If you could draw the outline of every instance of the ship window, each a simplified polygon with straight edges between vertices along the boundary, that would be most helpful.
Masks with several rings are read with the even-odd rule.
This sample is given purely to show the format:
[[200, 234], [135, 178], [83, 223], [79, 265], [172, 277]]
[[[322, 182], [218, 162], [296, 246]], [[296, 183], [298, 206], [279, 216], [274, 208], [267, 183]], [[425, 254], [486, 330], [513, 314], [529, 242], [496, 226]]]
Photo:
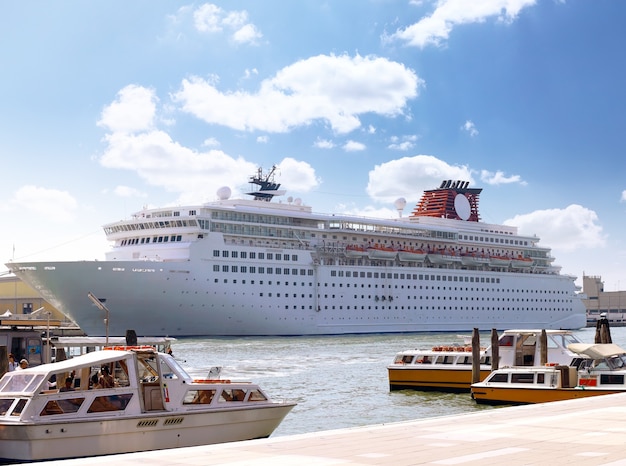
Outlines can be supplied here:
[[267, 260], [273, 260], [273, 253], [267, 253]]
[[215, 272], [219, 272], [219, 265], [214, 265], [213, 267], [213, 271]]
[[213, 250], [213, 257], [219, 257], [220, 253], [219, 250]]
[[258, 273], [263, 274], [265, 273], [265, 268], [263, 267], [259, 267], [259, 269]]
[[267, 270], [267, 274], [273, 274], [273, 269], [272, 267], [268, 267]]
[[298, 260], [298, 256], [296, 255], [292, 255], [291, 258], [292, 261], [296, 261]]
[[256, 252], [250, 252], [250, 259], [256, 259]]
[[238, 266], [232, 266], [232, 272], [234, 272], [234, 273], [238, 272]]
[[258, 258], [262, 260], [266, 259], [265, 258], [265, 253], [260, 252], [258, 255]]
[[240, 253], [240, 257], [243, 259], [246, 259], [247, 257], [247, 252], [243, 251]]
[[256, 267], [254, 266], [250, 266], [250, 273], [256, 273]]
[[231, 257], [233, 258], [237, 258], [238, 256], [238, 251], [232, 251], [231, 253]]
[[222, 257], [226, 257], [225, 258], [229, 256], [229, 252], [227, 251], [222, 251]]
[[228, 272], [229, 270], [229, 266], [225, 265], [223, 265], [222, 268], [222, 272]]

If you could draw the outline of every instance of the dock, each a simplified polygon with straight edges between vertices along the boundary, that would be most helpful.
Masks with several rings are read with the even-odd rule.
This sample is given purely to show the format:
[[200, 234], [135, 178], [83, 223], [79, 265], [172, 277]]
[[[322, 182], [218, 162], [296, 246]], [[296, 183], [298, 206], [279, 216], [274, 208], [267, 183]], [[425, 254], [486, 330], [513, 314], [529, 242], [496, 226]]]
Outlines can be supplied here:
[[288, 466], [363, 465], [503, 465], [567, 465], [576, 464], [609, 466], [626, 465], [626, 393], [549, 403], [491, 409], [473, 413], [386, 424], [319, 432], [257, 440], [214, 445], [38, 463], [48, 466], [99, 465], [134, 466], [147, 463], [152, 466], [213, 465], [239, 466], [248, 465]]

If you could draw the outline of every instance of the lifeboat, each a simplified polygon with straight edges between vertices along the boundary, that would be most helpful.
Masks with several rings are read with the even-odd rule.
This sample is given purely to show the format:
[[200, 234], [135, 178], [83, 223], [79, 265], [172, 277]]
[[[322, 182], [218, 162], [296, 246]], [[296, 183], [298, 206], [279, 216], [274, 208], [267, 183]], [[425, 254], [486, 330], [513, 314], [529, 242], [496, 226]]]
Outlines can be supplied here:
[[375, 245], [368, 247], [367, 252], [370, 259], [377, 259], [392, 260], [396, 258], [397, 252], [396, 250], [390, 247], [379, 245]]
[[421, 262], [425, 260], [428, 254], [422, 250], [409, 248], [410, 249], [400, 249], [398, 252], [398, 257], [400, 261], [407, 262]]
[[347, 257], [356, 258], [363, 257], [367, 255], [367, 251], [365, 247], [357, 245], [348, 245], [345, 250], [345, 254]]

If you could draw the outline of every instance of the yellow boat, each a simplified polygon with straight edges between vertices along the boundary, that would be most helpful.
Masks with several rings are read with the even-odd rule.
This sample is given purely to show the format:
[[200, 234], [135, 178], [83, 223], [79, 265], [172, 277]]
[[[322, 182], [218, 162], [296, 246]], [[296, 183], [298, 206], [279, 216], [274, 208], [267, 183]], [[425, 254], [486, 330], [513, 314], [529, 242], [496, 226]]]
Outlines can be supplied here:
[[479, 404], [526, 404], [559, 401], [594, 396], [626, 392], [626, 350], [614, 344], [587, 344], [580, 343], [568, 345], [568, 349], [578, 355], [569, 366], [550, 363], [544, 366], [522, 367], [506, 367], [493, 371], [484, 381], [471, 385], [472, 398]]
[[[431, 348], [407, 350], [396, 354], [393, 362], [388, 367], [388, 373], [390, 390], [411, 389], [456, 392], [469, 392], [472, 381], [472, 346], [465, 342], [446, 346], [436, 346]], [[542, 330], [532, 329], [506, 330], [500, 337], [498, 342], [499, 366], [532, 366], [540, 363], [540, 337]], [[548, 342], [547, 349], [548, 360], [556, 363], [569, 365], [576, 354], [568, 350], [567, 345], [581, 342], [570, 330], [546, 330]], [[484, 380], [491, 372], [491, 347], [480, 349], [480, 380]]]

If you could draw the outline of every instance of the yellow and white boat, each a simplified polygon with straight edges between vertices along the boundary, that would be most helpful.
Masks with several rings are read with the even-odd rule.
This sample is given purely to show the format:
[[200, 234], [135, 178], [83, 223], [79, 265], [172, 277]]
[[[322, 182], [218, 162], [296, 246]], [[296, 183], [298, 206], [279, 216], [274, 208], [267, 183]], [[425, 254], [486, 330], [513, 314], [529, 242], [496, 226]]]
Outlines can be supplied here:
[[[465, 343], [446, 346], [437, 346], [427, 349], [416, 349], [403, 351], [395, 355], [393, 363], [388, 366], [388, 373], [390, 390], [411, 389], [456, 392], [469, 392], [472, 381], [472, 352], [471, 345]], [[531, 366], [539, 364], [541, 355], [540, 337], [542, 330], [532, 329], [506, 330], [500, 337], [498, 342], [499, 366]], [[580, 343], [579, 339], [569, 330], [546, 330], [548, 360], [556, 363], [569, 365], [576, 355], [566, 348], [569, 344]], [[492, 348], [488, 347], [480, 349], [480, 380], [484, 380], [492, 371]]]
[[506, 367], [493, 371], [484, 381], [471, 385], [472, 398], [479, 404], [526, 404], [558, 401], [593, 396], [626, 392], [626, 350], [614, 344], [579, 344], [568, 345], [570, 350], [577, 353], [579, 357], [574, 359], [571, 365], [558, 365], [551, 362], [544, 366], [522, 367]]

